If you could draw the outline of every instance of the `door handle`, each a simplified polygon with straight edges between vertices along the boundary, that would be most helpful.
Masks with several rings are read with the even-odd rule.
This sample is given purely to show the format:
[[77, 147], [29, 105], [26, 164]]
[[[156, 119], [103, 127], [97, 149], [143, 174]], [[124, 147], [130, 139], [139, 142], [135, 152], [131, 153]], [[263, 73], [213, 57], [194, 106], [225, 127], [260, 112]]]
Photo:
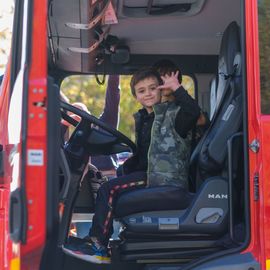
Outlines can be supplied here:
[[23, 202], [22, 198], [21, 191], [18, 187], [17, 189], [12, 192], [11, 192], [10, 196], [9, 215], [9, 232], [11, 240], [16, 243], [20, 242], [22, 240], [22, 236], [23, 218], [24, 218], [23, 213], [23, 206], [22, 202]]

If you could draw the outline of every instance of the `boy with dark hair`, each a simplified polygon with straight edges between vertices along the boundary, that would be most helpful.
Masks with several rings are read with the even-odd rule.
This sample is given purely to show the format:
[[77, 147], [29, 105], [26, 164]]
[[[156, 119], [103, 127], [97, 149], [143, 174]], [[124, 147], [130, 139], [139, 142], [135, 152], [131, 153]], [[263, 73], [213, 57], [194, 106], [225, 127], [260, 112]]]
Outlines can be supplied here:
[[168, 59], [163, 59], [161, 60], [160, 60], [153, 65], [153, 68], [157, 70], [161, 76], [164, 76], [166, 74], [176, 73], [178, 70], [178, 80], [181, 85], [182, 81], [182, 75], [180, 70], [175, 63]]
[[[180, 73], [175, 73], [161, 78], [155, 69], [145, 68], [135, 73], [131, 80], [131, 91], [136, 100], [144, 107], [135, 116], [136, 138], [138, 149], [137, 153], [124, 164], [124, 175], [103, 184], [99, 190], [97, 195], [95, 212], [93, 219], [93, 224], [89, 234], [89, 243], [83, 245], [78, 247], [73, 250], [68, 246], [64, 247], [64, 251], [76, 257], [89, 261], [97, 263], [108, 263], [110, 260], [107, 253], [107, 247], [112, 230], [113, 216], [113, 209], [116, 201], [122, 193], [147, 186], [168, 185], [174, 185], [187, 189], [188, 166], [188, 162], [190, 151], [190, 131], [196, 123], [200, 113], [200, 109], [194, 100], [189, 96], [176, 77]], [[160, 103], [162, 90], [170, 87], [175, 97], [175, 101]]]
[[[200, 117], [198, 118], [197, 122], [192, 131], [192, 135], [191, 148], [192, 152], [193, 150], [202, 137], [204, 133], [209, 126], [210, 125], [210, 121], [208, 116], [206, 112], [201, 111]], [[180, 84], [182, 83], [182, 75], [179, 69], [176, 64], [172, 61], [168, 59], [162, 59], [155, 63], [153, 67], [154, 68], [158, 71], [161, 76], [170, 75], [170, 74], [178, 72], [178, 76], [177, 77]], [[169, 88], [168, 90], [163, 90], [162, 93], [163, 94], [162, 101], [169, 99], [173, 100], [172, 92]]]

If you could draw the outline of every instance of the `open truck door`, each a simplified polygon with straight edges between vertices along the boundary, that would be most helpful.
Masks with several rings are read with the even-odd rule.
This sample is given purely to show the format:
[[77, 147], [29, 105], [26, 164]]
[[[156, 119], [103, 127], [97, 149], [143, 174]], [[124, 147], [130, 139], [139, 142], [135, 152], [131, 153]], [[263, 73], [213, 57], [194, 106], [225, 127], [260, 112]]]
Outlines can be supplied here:
[[[53, 118], [57, 121], [56, 113], [47, 108], [48, 101], [47, 90], [49, 83], [47, 79], [47, 37], [46, 33], [47, 1], [40, 1], [20, 0], [15, 2], [15, 9], [11, 55], [6, 74], [3, 82], [1, 96], [1, 173], [0, 178], [1, 206], [1, 240], [0, 269], [41, 269], [42, 261], [42, 255], [46, 256], [46, 251], [50, 242], [49, 235], [56, 226], [52, 225], [54, 217], [57, 216], [57, 206], [54, 202], [53, 194], [57, 194], [57, 190], [53, 191], [50, 185], [57, 174], [51, 175], [49, 169], [53, 161], [47, 162], [48, 152], [53, 156], [48, 147], [48, 135], [55, 139], [56, 135], [51, 133], [58, 130], [59, 123], [48, 126], [48, 114], [53, 113]], [[47, 202], [55, 207], [55, 213], [50, 207]]]
[[270, 97], [269, 93], [270, 89], [270, 61], [269, 57], [270, 49], [269, 45], [270, 41], [269, 23], [270, 19], [269, 15], [270, 7], [269, 1], [246, 1], [246, 13], [245, 17], [246, 25], [246, 63], [247, 93], [247, 104], [248, 122], [249, 168], [250, 194], [250, 219], [251, 217], [250, 247], [253, 247], [253, 253], [260, 260], [262, 269], [270, 269], [270, 258], [269, 207], [270, 169], [269, 171], [270, 151], [269, 139], [270, 133]]

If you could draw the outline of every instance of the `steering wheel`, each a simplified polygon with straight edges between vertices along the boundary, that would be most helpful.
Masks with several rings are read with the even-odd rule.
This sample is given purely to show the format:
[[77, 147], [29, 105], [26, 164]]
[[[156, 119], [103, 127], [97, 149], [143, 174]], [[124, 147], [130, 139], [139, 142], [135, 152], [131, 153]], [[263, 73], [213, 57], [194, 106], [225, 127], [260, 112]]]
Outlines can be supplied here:
[[[100, 145], [105, 144], [112, 146], [114, 145], [125, 146], [123, 149], [127, 148], [131, 149], [133, 153], [136, 152], [136, 147], [135, 143], [130, 140], [127, 136], [95, 117], [80, 109], [65, 102], [61, 101], [60, 106], [62, 110], [62, 116], [64, 120], [65, 120], [74, 126], [77, 126], [74, 132], [76, 131], [77, 127], [79, 127], [79, 122], [68, 115], [66, 111], [72, 112], [72, 113], [77, 115], [81, 118], [80, 123], [86, 122], [90, 130], [91, 128], [91, 133], [90, 137], [87, 142], [96, 146], [100, 143]], [[102, 130], [93, 127], [93, 125], [102, 129]], [[119, 151], [123, 153], [123, 150]]]

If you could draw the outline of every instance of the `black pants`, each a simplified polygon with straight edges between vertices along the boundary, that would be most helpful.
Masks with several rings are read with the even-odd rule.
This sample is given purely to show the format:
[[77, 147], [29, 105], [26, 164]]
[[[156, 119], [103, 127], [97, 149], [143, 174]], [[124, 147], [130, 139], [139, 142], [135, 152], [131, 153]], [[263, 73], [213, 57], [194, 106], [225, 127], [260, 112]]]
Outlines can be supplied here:
[[146, 183], [147, 176], [145, 172], [135, 172], [128, 175], [121, 176], [117, 178], [112, 179], [101, 186], [98, 192], [96, 200], [95, 213], [93, 220], [92, 227], [89, 232], [90, 237], [96, 237], [104, 246], [108, 246], [109, 239], [113, 232], [113, 210], [118, 197], [123, 193], [129, 191], [140, 188], [145, 187]]

